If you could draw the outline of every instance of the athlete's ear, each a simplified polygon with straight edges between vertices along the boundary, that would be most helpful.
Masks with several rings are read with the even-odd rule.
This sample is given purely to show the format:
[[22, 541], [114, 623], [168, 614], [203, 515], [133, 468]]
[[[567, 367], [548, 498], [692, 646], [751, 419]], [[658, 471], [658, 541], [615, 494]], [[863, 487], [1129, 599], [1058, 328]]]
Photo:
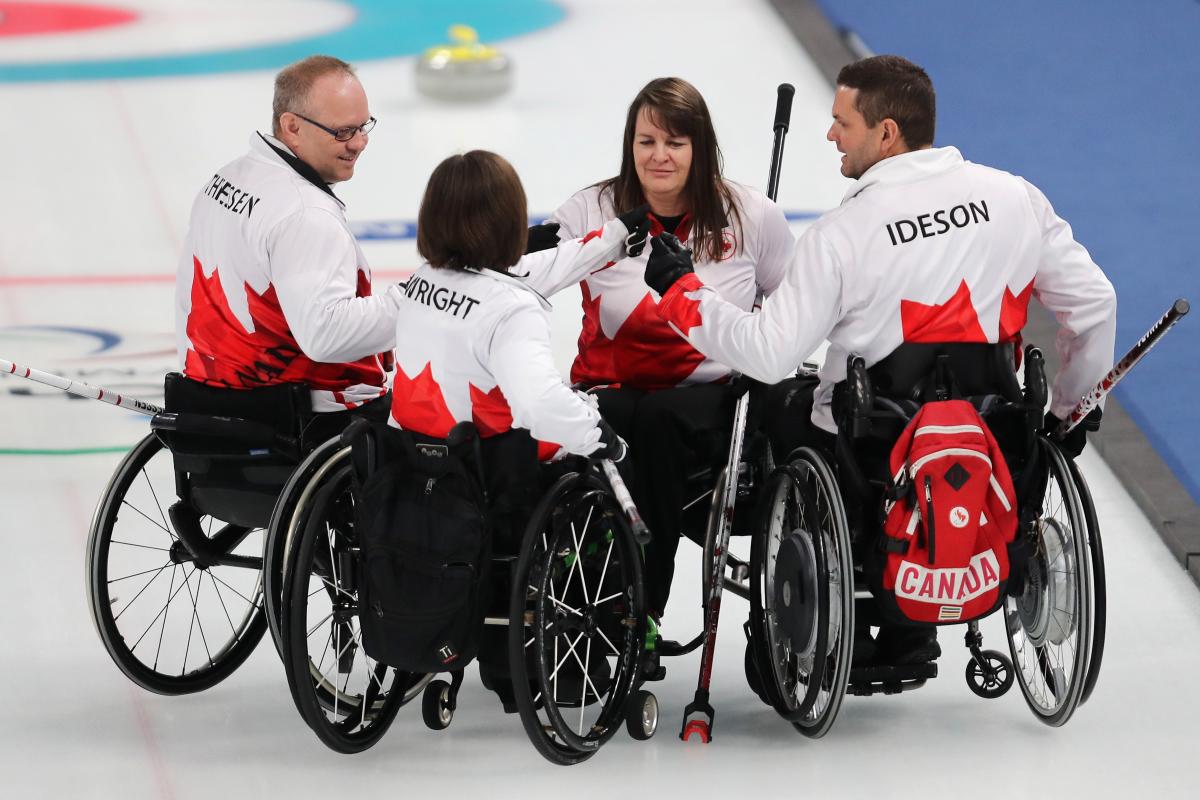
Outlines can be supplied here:
[[880, 144], [881, 155], [885, 157], [908, 151], [908, 147], [897, 123], [891, 118], [886, 118], [879, 123], [882, 130]]

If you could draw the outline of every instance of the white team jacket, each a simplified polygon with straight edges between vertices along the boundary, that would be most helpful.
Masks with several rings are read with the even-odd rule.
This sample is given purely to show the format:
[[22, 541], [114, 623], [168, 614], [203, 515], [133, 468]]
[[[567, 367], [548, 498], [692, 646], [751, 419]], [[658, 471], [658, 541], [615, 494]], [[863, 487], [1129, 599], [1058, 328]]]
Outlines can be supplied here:
[[242, 388], [292, 382], [313, 386], [314, 411], [341, 410], [380, 396], [386, 391], [386, 369], [380, 356], [393, 346], [399, 289], [393, 286], [382, 296], [371, 296], [369, 266], [349, 228], [342, 205], [320, 178], [274, 138], [253, 134], [248, 153], [220, 169], [203, 187], [193, 204], [189, 228], [176, 275], [176, 323], [179, 354], [186, 376], [212, 385]]
[[[472, 420], [484, 438], [516, 428], [527, 429], [540, 444], [539, 455], [544, 461], [562, 451], [586, 456], [600, 447], [599, 411], [566, 385], [554, 366], [550, 344], [549, 303], [522, 279], [490, 270], [441, 270], [425, 264], [409, 279], [395, 323], [396, 362], [391, 419], [392, 425], [433, 437], [444, 437], [457, 422]], [[518, 276], [528, 271], [552, 275], [577, 270], [587, 270], [618, 256], [628, 231], [619, 220], [612, 220], [591, 236], [561, 243], [557, 248], [524, 256], [510, 271]]]
[[[648, 244], [641, 255], [588, 269], [547, 275], [532, 271], [528, 281], [547, 296], [582, 281], [584, 319], [578, 354], [571, 371], [572, 382], [596, 385], [619, 383], [654, 390], [683, 384], [711, 382], [727, 375], [730, 368], [709, 358], [678, 337], [655, 312], [660, 297], [646, 286], [642, 278], [650, 249]], [[751, 310], [758, 288], [770, 295], [783, 280], [795, 242], [782, 211], [762, 193], [739, 184], [727, 182], [741, 209], [741, 229], [727, 228], [722, 232], [728, 256], [717, 262], [701, 261], [695, 266], [705, 283], [738, 308]], [[609, 191], [602, 196], [599, 187], [589, 187], [570, 197], [549, 219], [560, 224], [560, 238], [581, 237], [615, 215]], [[690, 226], [686, 216], [676, 231], [685, 239]], [[652, 216], [651, 236], [658, 235], [663, 229]]]
[[771, 384], [788, 376], [826, 337], [830, 342], [814, 404], [813, 422], [828, 431], [837, 430], [829, 408], [834, 384], [844, 378], [848, 353], [862, 355], [869, 366], [881, 360], [903, 342], [997, 342], [1018, 340], [1031, 294], [1055, 314], [1061, 326], [1056, 344], [1063, 364], [1054, 382], [1051, 411], [1063, 418], [1081, 397], [1110, 368], [1114, 356], [1116, 299], [1112, 286], [1038, 188], [1012, 174], [964, 161], [957, 149], [950, 147], [911, 152], [885, 159], [868, 170], [847, 192], [839, 208], [824, 215], [800, 238], [792, 265], [779, 289], [755, 316], [723, 300], [718, 292], [703, 286], [703, 276], [686, 276], [669, 289], [658, 311], [700, 351]]

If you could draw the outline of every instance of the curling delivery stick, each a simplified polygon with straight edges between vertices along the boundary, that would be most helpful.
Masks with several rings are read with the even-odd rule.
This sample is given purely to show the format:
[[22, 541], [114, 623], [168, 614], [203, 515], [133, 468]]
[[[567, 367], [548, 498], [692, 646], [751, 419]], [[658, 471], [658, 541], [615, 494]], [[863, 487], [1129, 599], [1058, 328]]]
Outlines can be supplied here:
[[629, 521], [636, 541], [640, 546], [650, 543], [651, 535], [632, 499], [631, 495], [614, 462], [608, 459], [602, 459], [600, 464], [612, 488], [619, 505]]
[[1079, 402], [1074, 409], [1055, 431], [1055, 437], [1060, 439], [1077, 426], [1128, 373], [1190, 309], [1190, 303], [1185, 299], [1181, 298], [1176, 300], [1172, 306], [1102, 379]]
[[[707, 582], [707, 596], [704, 611], [703, 646], [696, 691], [692, 702], [685, 707], [680, 737], [684, 742], [694, 736], [704, 743], [711, 741], [715, 712], [709, 701], [709, 694], [726, 565], [738, 484], [739, 468], [749, 406], [749, 392], [737, 399], [731, 436], [731, 445], [725, 472], [725, 480], [713, 558]], [[790, 117], [795, 88], [787, 83], [778, 85], [775, 117], [773, 125], [774, 137], [767, 193], [773, 202], [777, 196], [785, 139], [790, 123]], [[756, 307], [761, 303], [761, 294], [756, 297]]]
[[149, 416], [153, 416], [165, 410], [160, 406], [80, 381], [75, 381], [56, 375], [16, 364], [10, 361], [0, 358], [0, 374], [10, 374], [59, 389], [77, 396], [100, 401]]

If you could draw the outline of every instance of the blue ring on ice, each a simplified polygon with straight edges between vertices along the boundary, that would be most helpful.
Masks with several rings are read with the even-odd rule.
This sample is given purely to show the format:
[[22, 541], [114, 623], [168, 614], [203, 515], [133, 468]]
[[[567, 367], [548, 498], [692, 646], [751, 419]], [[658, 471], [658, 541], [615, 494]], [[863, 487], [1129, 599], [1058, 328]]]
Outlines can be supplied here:
[[451, 24], [466, 23], [477, 29], [483, 42], [491, 42], [536, 31], [555, 24], [566, 16], [562, 8], [549, 0], [442, 0], [345, 0], [356, 11], [352, 22], [342, 29], [289, 42], [213, 50], [177, 55], [60, 61], [31, 64], [0, 63], [0, 83], [96, 80], [213, 74], [259, 70], [274, 70], [313, 53], [327, 53], [355, 63], [369, 60], [414, 55], [447, 39], [447, 30]]

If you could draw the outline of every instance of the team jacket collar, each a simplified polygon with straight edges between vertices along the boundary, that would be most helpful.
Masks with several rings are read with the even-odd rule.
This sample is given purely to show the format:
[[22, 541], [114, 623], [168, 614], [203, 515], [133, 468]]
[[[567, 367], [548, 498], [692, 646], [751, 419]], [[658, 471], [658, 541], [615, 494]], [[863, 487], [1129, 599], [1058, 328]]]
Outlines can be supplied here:
[[256, 132], [251, 138], [251, 145], [252, 149], [268, 158], [273, 156], [291, 168], [315, 187], [326, 193], [338, 202], [344, 209], [345, 204], [334, 194], [330, 185], [324, 182], [312, 167], [293, 154], [287, 146], [273, 137]]
[[842, 200], [844, 204], [873, 185], [880, 184], [884, 185], [910, 182], [945, 172], [965, 162], [957, 148], [951, 146], [913, 151], [884, 159], [871, 167], [856, 181], [849, 187]]
[[534, 295], [543, 309], [550, 312], [553, 308], [550, 302], [540, 293], [535, 289], [516, 276], [489, 269], [467, 268], [466, 272], [480, 275], [518, 288]]

